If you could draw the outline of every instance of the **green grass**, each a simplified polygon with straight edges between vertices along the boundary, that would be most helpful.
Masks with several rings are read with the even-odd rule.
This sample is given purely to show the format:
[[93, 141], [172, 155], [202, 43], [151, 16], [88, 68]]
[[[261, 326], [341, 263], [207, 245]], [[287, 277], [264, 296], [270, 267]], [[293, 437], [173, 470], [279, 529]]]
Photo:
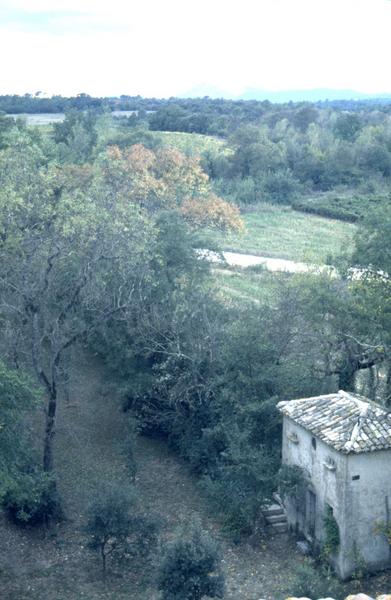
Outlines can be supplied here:
[[168, 147], [175, 148], [184, 153], [192, 155], [196, 154], [200, 154], [206, 151], [217, 153], [226, 151], [226, 145], [224, 141], [214, 137], [195, 133], [173, 132], [163, 132], [153, 132], [162, 143], [164, 147]]
[[26, 122], [27, 126], [40, 127], [38, 128], [52, 126], [53, 123], [60, 122], [63, 120], [64, 113], [20, 113], [22, 114], [7, 115], [12, 116], [16, 119], [20, 119]]
[[272, 305], [275, 304], [279, 291], [286, 281], [291, 275], [284, 273], [274, 273], [263, 270], [258, 267], [245, 269], [239, 268], [219, 268], [213, 269], [213, 273], [218, 295], [224, 302], [257, 303]]
[[222, 249], [232, 251], [262, 256], [277, 257], [298, 261], [317, 264], [326, 263], [328, 259], [350, 250], [353, 244], [353, 238], [356, 228], [354, 224], [303, 213], [295, 211], [287, 207], [279, 207], [266, 204], [258, 206], [257, 210], [243, 215], [246, 231], [242, 234], [232, 234], [214, 233], [214, 239]]
[[297, 210], [322, 216], [351, 222], [355, 222], [371, 213], [378, 208], [385, 206], [389, 201], [389, 196], [385, 191], [381, 194], [367, 194], [359, 196], [350, 192], [339, 194], [336, 192], [331, 192], [320, 194], [307, 198], [301, 198], [294, 202], [293, 207]]

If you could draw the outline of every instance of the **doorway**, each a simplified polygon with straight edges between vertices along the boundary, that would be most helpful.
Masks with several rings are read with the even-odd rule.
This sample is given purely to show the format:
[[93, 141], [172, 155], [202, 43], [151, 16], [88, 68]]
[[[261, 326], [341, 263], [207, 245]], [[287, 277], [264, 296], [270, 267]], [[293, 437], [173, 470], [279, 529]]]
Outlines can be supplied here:
[[315, 537], [316, 513], [316, 497], [315, 493], [310, 490], [307, 490], [306, 513], [306, 530], [309, 536], [313, 538]]

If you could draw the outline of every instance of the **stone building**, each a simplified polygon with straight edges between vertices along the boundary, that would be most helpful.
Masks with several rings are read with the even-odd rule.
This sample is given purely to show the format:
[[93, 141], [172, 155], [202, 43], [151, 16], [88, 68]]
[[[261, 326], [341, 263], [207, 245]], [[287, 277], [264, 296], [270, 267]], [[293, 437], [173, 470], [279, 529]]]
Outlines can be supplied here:
[[330, 559], [341, 578], [348, 578], [359, 564], [373, 571], [390, 566], [390, 546], [385, 535], [379, 530], [379, 526], [391, 527], [391, 416], [381, 407], [362, 397], [341, 391], [333, 394], [281, 402], [277, 405], [283, 416], [283, 464], [300, 467], [305, 475], [305, 483], [301, 492], [285, 501], [289, 527], [301, 533], [315, 546], [322, 547], [327, 537], [325, 518], [338, 525], [339, 533], [339, 545], [331, 553]]

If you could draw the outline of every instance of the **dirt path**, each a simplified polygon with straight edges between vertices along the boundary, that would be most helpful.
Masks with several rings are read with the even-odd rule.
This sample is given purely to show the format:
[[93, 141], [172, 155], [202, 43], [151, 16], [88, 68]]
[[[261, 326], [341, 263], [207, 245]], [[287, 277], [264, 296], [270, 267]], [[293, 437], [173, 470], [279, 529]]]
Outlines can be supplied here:
[[281, 258], [277, 258], [226, 251], [219, 253], [212, 251], [203, 249], [198, 251], [199, 255], [204, 258], [213, 263], [219, 263], [223, 262], [222, 257], [228, 266], [250, 267], [259, 265], [263, 266], [266, 270], [273, 272], [298, 273], [305, 273], [309, 272], [320, 273], [325, 271], [334, 272], [334, 268], [326, 265], [314, 265]]
[[[3, 515], [0, 525], [0, 600], [46, 600], [111, 599], [154, 600], [158, 597], [152, 585], [146, 585], [139, 573], [118, 575], [103, 583], [97, 560], [86, 547], [84, 531], [86, 506], [99, 491], [102, 481], [128, 483], [129, 477], [121, 449], [127, 418], [121, 411], [119, 403], [105, 380], [103, 366], [80, 359], [78, 372], [72, 376], [70, 402], [62, 402], [59, 410], [56, 440], [56, 460], [60, 483], [59, 488], [64, 500], [67, 519], [48, 535], [38, 530], [20, 529], [9, 523]], [[292, 561], [291, 552], [286, 552], [286, 542], [280, 538], [272, 540], [262, 549], [235, 546], [224, 540], [214, 519], [207, 512], [207, 501], [201, 495], [196, 482], [189, 474], [185, 465], [169, 450], [164, 442], [141, 438], [137, 450], [138, 469], [137, 482], [145, 509], [162, 516], [162, 536], [163, 544], [174, 536], [178, 527], [187, 523], [192, 516], [197, 516], [206, 528], [222, 541], [224, 555], [223, 564], [227, 579], [227, 599], [256, 600], [261, 597], [270, 600], [278, 598], [277, 589], [286, 584], [286, 570]]]
[[[0, 600], [158, 600], [158, 595], [153, 585], [150, 571], [118, 571], [107, 579], [106, 584], [102, 579], [98, 560], [86, 547], [86, 540], [83, 530], [86, 520], [86, 506], [99, 492], [102, 482], [128, 483], [129, 476], [124, 458], [121, 452], [127, 418], [121, 410], [119, 402], [108, 383], [102, 365], [80, 358], [78, 372], [72, 379], [71, 400], [60, 407], [56, 439], [56, 459], [61, 491], [64, 500], [67, 519], [46, 536], [42, 531], [19, 529], [2, 517], [0, 523]], [[140, 438], [137, 449], [138, 472], [136, 481], [145, 511], [161, 515], [162, 524], [162, 547], [175, 535], [178, 527], [186, 525], [194, 515], [221, 542], [227, 587], [226, 600], [281, 600], [288, 595], [294, 567], [301, 559], [297, 555], [293, 544], [283, 536], [257, 541], [256, 546], [232, 544], [222, 533], [216, 518], [208, 512], [208, 503], [187, 468], [162, 441]]]
[[97, 559], [86, 547], [87, 540], [83, 531], [86, 521], [86, 507], [99, 492], [102, 482], [128, 482], [128, 475], [126, 465], [121, 452], [121, 446], [124, 436], [125, 418], [118, 401], [107, 387], [102, 366], [78, 356], [78, 372], [71, 377], [70, 403], [61, 402], [59, 407], [55, 443], [55, 459], [59, 483], [59, 490], [63, 500], [67, 519], [48, 535], [40, 530], [24, 530], [10, 524], [3, 516], [0, 528], [0, 600], [44, 600], [115, 599], [144, 598], [137, 593], [141, 583], [138, 578], [130, 577], [117, 578], [104, 584]]
[[226, 577], [226, 600], [233, 600], [278, 600], [284, 597], [284, 592], [289, 590], [289, 580], [292, 576], [292, 569], [300, 559], [286, 536], [280, 536], [257, 542], [258, 547], [253, 548], [249, 545], [234, 545], [223, 535], [215, 518], [208, 511], [207, 502], [201, 493], [194, 479], [189, 474], [186, 466], [169, 450], [164, 442], [145, 439], [140, 439], [138, 452], [140, 473], [138, 482], [151, 510], [165, 514], [167, 520], [166, 529], [166, 536], [170, 538], [177, 528], [186, 525], [192, 517], [198, 518], [205, 529], [221, 542], [223, 553], [223, 566]]

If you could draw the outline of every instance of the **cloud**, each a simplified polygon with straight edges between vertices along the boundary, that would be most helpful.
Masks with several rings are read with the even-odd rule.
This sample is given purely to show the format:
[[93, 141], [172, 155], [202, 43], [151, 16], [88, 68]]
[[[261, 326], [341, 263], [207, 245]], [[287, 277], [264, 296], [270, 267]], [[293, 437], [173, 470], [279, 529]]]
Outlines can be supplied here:
[[122, 93], [163, 96], [177, 95], [200, 86], [224, 90], [232, 94], [240, 94], [246, 88], [277, 90], [322, 87], [352, 89], [369, 92], [391, 91], [388, 75], [389, 39], [391, 4], [388, 0], [310, 0], [197, 0], [152, 0], [148, 2], [112, 0], [26, 0], [0, 1], [0, 52], [7, 60], [3, 61], [0, 93], [34, 91], [38, 89], [65, 94], [83, 92], [101, 95]]
[[50, 34], [65, 35], [69, 33], [74, 33], [87, 34], [91, 32], [103, 31], [110, 32], [127, 31], [129, 27], [118, 19], [113, 19], [109, 16], [91, 12], [71, 10], [29, 11], [13, 10], [0, 10], [1, 28], [10, 31], [50, 33]]
[[95, 13], [104, 9], [105, 5], [107, 11], [107, 3], [101, 0], [0, 0], [0, 9], [12, 11], [13, 10], [23, 12], [23, 11], [31, 13], [36, 12], [65, 12], [70, 11]]

